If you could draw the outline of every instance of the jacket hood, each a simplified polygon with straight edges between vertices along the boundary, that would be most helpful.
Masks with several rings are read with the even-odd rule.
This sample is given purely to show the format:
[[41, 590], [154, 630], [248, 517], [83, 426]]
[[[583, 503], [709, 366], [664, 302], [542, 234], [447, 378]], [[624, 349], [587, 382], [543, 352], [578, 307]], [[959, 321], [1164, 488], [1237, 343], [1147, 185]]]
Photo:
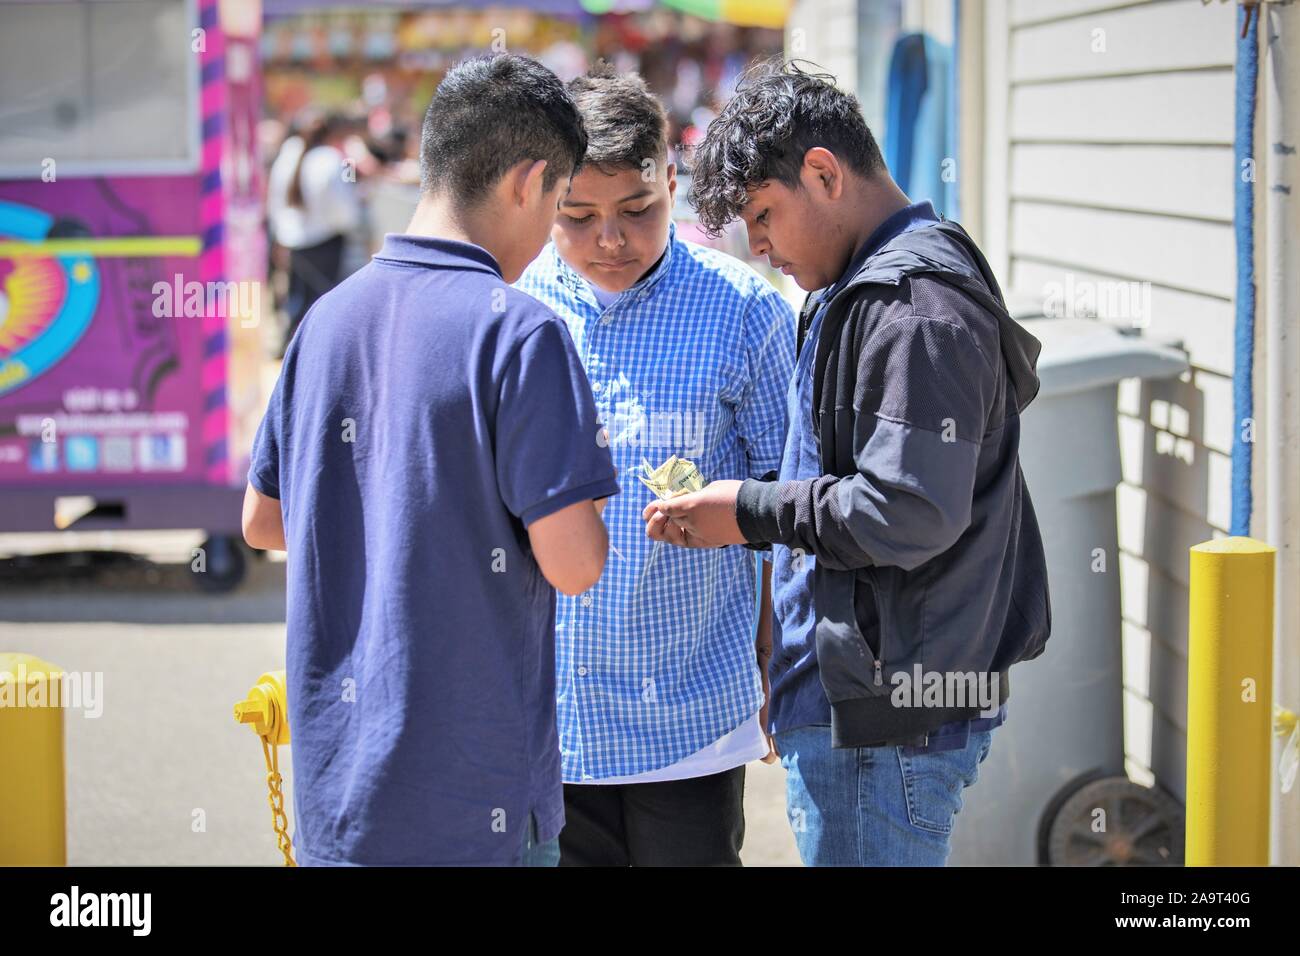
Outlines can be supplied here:
[[985, 306], [998, 319], [1000, 346], [1016, 394], [1018, 411], [1023, 411], [1037, 395], [1040, 385], [1036, 365], [1042, 346], [1038, 339], [1010, 316], [998, 284], [984, 256], [963, 228], [954, 221], [941, 220], [932, 224], [896, 235], [866, 259], [859, 270], [836, 294], [835, 299], [862, 284], [898, 284], [907, 276], [928, 274], [961, 290]]

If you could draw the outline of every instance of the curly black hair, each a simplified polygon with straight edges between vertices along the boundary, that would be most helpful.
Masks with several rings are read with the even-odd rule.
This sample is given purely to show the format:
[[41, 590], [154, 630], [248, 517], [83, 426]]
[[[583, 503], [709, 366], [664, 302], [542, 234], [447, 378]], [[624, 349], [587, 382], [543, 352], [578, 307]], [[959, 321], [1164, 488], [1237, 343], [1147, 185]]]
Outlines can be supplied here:
[[800, 188], [799, 175], [806, 152], [815, 146], [827, 149], [859, 175], [869, 176], [885, 167], [881, 152], [862, 115], [857, 98], [836, 88], [833, 75], [803, 70], [797, 61], [786, 62], [778, 58], [757, 64], [740, 77], [735, 94], [711, 125], [692, 154], [690, 200], [705, 231], [715, 238], [749, 201], [748, 189], [770, 179], [792, 188]]

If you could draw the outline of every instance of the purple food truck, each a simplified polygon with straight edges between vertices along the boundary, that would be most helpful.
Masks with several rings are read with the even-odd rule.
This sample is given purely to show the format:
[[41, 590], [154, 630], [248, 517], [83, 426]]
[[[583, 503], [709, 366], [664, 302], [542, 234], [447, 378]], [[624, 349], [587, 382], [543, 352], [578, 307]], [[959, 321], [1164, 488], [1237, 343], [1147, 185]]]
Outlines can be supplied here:
[[258, 364], [266, 255], [255, 134], [260, 105], [257, 47], [261, 13], [257, 0], [53, 0], [37, 3], [0, 0], [0, 506], [0, 532], [100, 529], [205, 529], [206, 573], [194, 577], [206, 589], [229, 589], [243, 576], [244, 554], [237, 535], [247, 451], [262, 404]]

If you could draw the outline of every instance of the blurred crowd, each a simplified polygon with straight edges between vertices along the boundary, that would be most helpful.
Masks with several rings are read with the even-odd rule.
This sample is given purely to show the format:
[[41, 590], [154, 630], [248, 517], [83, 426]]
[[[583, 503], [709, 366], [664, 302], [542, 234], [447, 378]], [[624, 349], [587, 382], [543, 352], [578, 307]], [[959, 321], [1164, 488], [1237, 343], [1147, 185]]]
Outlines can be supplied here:
[[[369, 259], [387, 232], [405, 230], [418, 194], [420, 130], [424, 110], [444, 72], [460, 58], [503, 46], [534, 56], [566, 81], [584, 72], [598, 59], [606, 59], [621, 72], [638, 71], [664, 103], [669, 117], [670, 161], [678, 163], [680, 179], [676, 217], [689, 232], [692, 215], [686, 201], [689, 151], [730, 95], [740, 74], [757, 59], [781, 52], [781, 31], [735, 27], [661, 9], [639, 14], [608, 15], [579, 22], [518, 10], [508, 12], [440, 11], [305, 15], [268, 22], [262, 41], [265, 113], [258, 135], [264, 170], [272, 291], [280, 321], [279, 352], [316, 299]], [[744, 245], [724, 238], [719, 243], [743, 256]]]

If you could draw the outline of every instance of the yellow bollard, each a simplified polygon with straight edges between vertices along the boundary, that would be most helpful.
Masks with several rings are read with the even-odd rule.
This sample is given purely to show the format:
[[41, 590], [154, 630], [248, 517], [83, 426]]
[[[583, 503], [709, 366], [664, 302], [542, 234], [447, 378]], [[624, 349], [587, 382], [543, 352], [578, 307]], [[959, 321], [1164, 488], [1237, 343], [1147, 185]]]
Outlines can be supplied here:
[[1275, 548], [1247, 537], [1228, 537], [1190, 548], [1190, 587], [1186, 830], [1185, 861], [1188, 866], [1268, 865], [1272, 702], [1273, 593]]
[[0, 653], [0, 767], [4, 767], [0, 791], [0, 866], [66, 866], [66, 813], [64, 757], [63, 669], [27, 654]]

